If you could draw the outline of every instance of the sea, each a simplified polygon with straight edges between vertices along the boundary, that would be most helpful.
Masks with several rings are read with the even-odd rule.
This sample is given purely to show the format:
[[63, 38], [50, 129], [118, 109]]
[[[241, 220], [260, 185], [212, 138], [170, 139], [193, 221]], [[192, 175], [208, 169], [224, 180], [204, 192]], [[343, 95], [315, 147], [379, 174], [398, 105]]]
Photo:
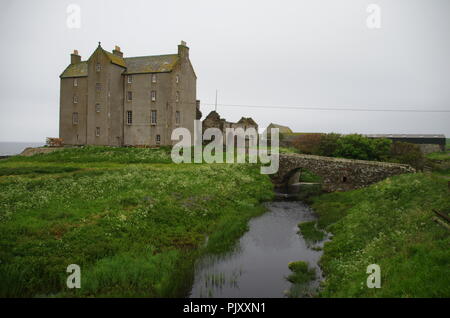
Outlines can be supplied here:
[[44, 146], [46, 142], [0, 142], [0, 156], [15, 155], [20, 154], [25, 148], [30, 147], [37, 147]]

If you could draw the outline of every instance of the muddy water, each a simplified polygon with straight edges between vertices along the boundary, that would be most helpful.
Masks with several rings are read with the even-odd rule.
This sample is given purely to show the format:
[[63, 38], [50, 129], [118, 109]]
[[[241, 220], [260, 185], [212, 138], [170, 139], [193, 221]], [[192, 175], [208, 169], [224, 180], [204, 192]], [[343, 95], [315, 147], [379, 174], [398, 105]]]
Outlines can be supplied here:
[[[285, 278], [291, 273], [287, 266], [289, 262], [298, 260], [307, 261], [311, 267], [316, 267], [317, 279], [304, 287], [303, 297], [313, 294], [322, 278], [322, 274], [317, 264], [323, 252], [312, 249], [311, 245], [306, 242], [301, 235], [297, 234], [299, 222], [315, 220], [315, 216], [313, 212], [306, 204], [296, 201], [267, 202], [268, 212], [258, 217], [252, 219], [249, 223], [249, 231], [241, 237], [236, 250], [231, 254], [220, 257], [207, 257], [200, 261], [196, 268], [195, 278], [190, 297], [244, 297], [248, 298], [273, 297], [287, 297], [292, 286]], [[313, 246], [322, 246], [323, 242]]]

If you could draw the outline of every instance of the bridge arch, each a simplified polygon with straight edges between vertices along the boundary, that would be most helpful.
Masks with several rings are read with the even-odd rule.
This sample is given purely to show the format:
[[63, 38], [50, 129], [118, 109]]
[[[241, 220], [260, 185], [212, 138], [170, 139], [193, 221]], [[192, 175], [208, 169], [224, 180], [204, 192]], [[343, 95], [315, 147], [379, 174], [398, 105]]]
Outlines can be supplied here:
[[357, 160], [296, 154], [280, 154], [279, 159], [279, 169], [277, 173], [272, 176], [272, 180], [276, 187], [280, 189], [286, 189], [298, 176], [302, 169], [307, 169], [322, 178], [322, 189], [327, 192], [338, 191], [345, 191], [366, 186], [384, 179], [391, 176], [406, 173], [410, 173], [415, 172], [415, 169], [408, 165], [382, 162]]

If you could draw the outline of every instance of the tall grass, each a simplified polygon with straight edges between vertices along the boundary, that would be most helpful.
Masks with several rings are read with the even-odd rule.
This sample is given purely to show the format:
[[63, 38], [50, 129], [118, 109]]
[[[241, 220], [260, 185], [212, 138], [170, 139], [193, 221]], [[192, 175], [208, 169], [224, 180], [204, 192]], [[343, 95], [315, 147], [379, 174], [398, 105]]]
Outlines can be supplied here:
[[[203, 252], [221, 252], [232, 248], [238, 237], [246, 230], [248, 218], [262, 212], [260, 202], [272, 198], [272, 186], [268, 177], [260, 174], [258, 165], [244, 164], [229, 165], [225, 164], [205, 165], [163, 163], [167, 154], [164, 149], [143, 149], [96, 147], [84, 147], [64, 150], [48, 154], [29, 157], [13, 157], [0, 163], [0, 234], [0, 297], [58, 296], [165, 297], [185, 296], [191, 282], [194, 261]], [[81, 268], [81, 290], [71, 290], [66, 287], [66, 269], [69, 264], [78, 264]], [[208, 236], [208, 245], [203, 246]]]
[[[321, 295], [325, 297], [450, 297], [450, 233], [447, 228], [435, 222], [433, 210], [450, 211], [450, 197], [447, 182], [444, 178], [431, 174], [409, 174], [390, 178], [366, 188], [347, 192], [328, 194], [314, 198], [313, 208], [319, 215], [319, 225], [334, 234], [332, 241], [325, 243], [324, 254], [321, 261], [326, 277], [324, 288]], [[374, 263], [381, 267], [381, 289], [369, 289], [366, 285], [366, 267]]]

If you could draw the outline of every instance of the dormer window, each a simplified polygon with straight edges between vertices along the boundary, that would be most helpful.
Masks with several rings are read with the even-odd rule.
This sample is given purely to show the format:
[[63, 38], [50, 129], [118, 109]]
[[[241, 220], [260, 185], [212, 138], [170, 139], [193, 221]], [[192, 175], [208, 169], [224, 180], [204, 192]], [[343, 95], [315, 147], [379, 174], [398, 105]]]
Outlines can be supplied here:
[[156, 74], [152, 74], [151, 81], [152, 83], [156, 83], [157, 82], [157, 78]]
[[129, 75], [128, 78], [128, 83], [131, 84], [133, 80], [133, 79], [132, 75]]
[[100, 72], [101, 70], [101, 64], [100, 63], [96, 63], [96, 72]]

